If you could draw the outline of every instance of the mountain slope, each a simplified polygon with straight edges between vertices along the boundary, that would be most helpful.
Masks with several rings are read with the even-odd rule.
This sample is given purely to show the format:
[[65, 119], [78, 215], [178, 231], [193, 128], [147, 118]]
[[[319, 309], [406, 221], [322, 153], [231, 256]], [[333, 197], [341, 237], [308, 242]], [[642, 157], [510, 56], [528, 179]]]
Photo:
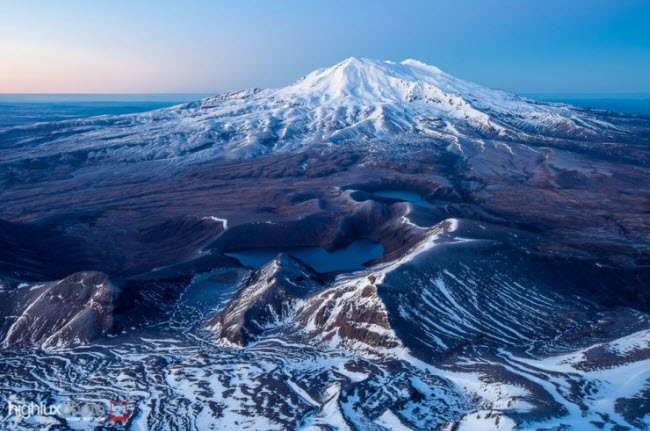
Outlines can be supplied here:
[[60, 281], [32, 286], [16, 304], [10, 324], [3, 336], [2, 348], [19, 347], [36, 347], [49, 348], [76, 345], [90, 342], [102, 337], [112, 328], [114, 304], [118, 291], [105, 274], [93, 272], [83, 272], [74, 274]]
[[347, 142], [358, 148], [361, 141], [366, 150], [390, 147], [385, 138], [400, 135], [409, 140], [439, 140], [438, 145], [456, 145], [462, 151], [458, 138], [469, 137], [528, 140], [540, 138], [605, 139], [626, 135], [627, 130], [583, 110], [565, 105], [542, 103], [461, 80], [438, 69], [413, 60], [397, 63], [350, 58], [334, 66], [314, 71], [291, 85], [280, 89], [252, 90], [224, 94], [192, 103], [140, 114], [108, 116], [16, 127], [0, 130], [0, 139], [4, 144], [0, 152], [0, 160], [14, 164], [29, 159], [32, 166], [38, 160], [61, 161], [76, 164], [174, 159], [176, 164], [218, 157], [252, 157], [273, 152], [310, 148], [315, 145], [342, 145]]

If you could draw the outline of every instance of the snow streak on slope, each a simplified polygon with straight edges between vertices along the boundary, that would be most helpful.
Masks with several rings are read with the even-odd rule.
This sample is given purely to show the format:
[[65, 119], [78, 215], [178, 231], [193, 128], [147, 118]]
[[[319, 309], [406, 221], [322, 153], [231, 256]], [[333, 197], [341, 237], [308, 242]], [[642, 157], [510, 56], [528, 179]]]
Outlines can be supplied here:
[[[1, 381], [0, 402], [39, 402], [127, 400], [132, 412], [126, 430], [173, 430], [177, 429], [252, 430], [317, 429], [324, 427], [341, 430], [468, 430], [561, 429], [572, 430], [627, 429], [647, 430], [646, 421], [639, 413], [650, 390], [649, 369], [650, 339], [648, 329], [606, 342], [600, 342], [577, 349], [565, 346], [567, 353], [551, 355], [536, 352], [537, 341], [522, 337], [491, 352], [476, 342], [476, 349], [448, 351], [451, 357], [433, 364], [414, 357], [404, 348], [387, 350], [385, 357], [370, 355], [357, 345], [341, 343], [345, 348], [315, 346], [310, 338], [291, 342], [269, 336], [241, 348], [234, 349], [213, 344], [213, 334], [174, 320], [162, 326], [169, 328], [147, 336], [138, 332], [123, 334], [90, 347], [54, 351], [5, 351], [0, 360]], [[485, 309], [471, 309], [450, 299], [440, 320], [447, 323], [452, 315], [469, 318], [471, 325], [481, 325], [487, 318], [497, 328], [499, 321], [509, 323], [509, 312], [502, 317], [487, 305]], [[18, 430], [38, 430], [48, 424], [65, 428], [64, 418], [39, 416], [28, 422], [11, 415], [0, 424]], [[500, 278], [502, 290], [495, 284], [491, 293], [516, 299], [527, 291]], [[424, 279], [427, 289], [441, 290], [440, 296], [454, 298], [467, 293], [450, 281], [444, 293], [439, 283]], [[392, 276], [404, 266], [423, 264], [418, 259], [435, 258], [430, 249], [399, 264], [386, 267]], [[536, 293], [527, 305], [549, 302], [559, 304], [567, 298]], [[355, 287], [352, 282], [339, 280], [338, 287], [329, 288], [331, 292], [343, 291], [343, 297]], [[464, 323], [454, 335], [459, 339], [469, 339], [469, 323]], [[92, 430], [96, 423], [76, 422], [74, 427]], [[631, 311], [619, 310], [617, 317], [622, 318]], [[465, 247], [460, 242], [448, 247]]]

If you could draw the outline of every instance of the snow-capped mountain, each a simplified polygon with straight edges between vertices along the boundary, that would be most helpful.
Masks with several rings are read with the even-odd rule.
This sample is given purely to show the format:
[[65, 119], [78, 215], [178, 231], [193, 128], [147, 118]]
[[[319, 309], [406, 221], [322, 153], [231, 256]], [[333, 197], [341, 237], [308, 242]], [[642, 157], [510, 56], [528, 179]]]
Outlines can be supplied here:
[[[139, 114], [89, 118], [0, 129], [0, 403], [61, 400], [128, 401], [128, 421], [118, 427], [131, 430], [209, 429], [402, 430], [648, 430], [650, 410], [650, 216], [650, 119], [534, 101], [469, 83], [414, 60], [396, 63], [354, 58], [313, 72], [287, 87], [222, 94], [196, 102]], [[28, 421], [14, 415], [0, 421], [13, 429], [70, 429], [70, 420], [59, 416], [37, 416]], [[74, 427], [92, 429], [96, 424], [77, 421]]]
[[[565, 138], [578, 139], [615, 136], [625, 130], [571, 106], [538, 102], [461, 80], [436, 68], [414, 60], [406, 60], [400, 63], [350, 58], [332, 67], [316, 70], [283, 89], [257, 89], [223, 94], [196, 102], [141, 114], [109, 116], [17, 127], [0, 130], [0, 140], [5, 144], [2, 150], [4, 160], [54, 157], [83, 158], [89, 162], [116, 161], [136, 161], [174, 158], [177, 162], [210, 159], [217, 157], [246, 158], [274, 152], [305, 149], [317, 145], [347, 145], [368, 150], [390, 149], [388, 140], [397, 136], [406, 141], [431, 141], [431, 145], [458, 144], [458, 137], [477, 137], [503, 139]], [[17, 154], [10, 148], [19, 146], [24, 150]]]

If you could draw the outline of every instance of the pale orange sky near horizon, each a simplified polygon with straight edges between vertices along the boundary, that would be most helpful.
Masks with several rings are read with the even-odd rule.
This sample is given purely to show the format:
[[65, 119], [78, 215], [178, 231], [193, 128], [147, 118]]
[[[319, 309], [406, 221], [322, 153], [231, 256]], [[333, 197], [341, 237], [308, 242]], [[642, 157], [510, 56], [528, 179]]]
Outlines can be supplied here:
[[[82, 49], [72, 46], [64, 46], [45, 43], [39, 46], [0, 46], [0, 55], [3, 59], [3, 65], [0, 69], [0, 92], [13, 93], [60, 93], [133, 92], [140, 92], [146, 82], [146, 75], [152, 76], [154, 71], [144, 62], [138, 62], [137, 58], [121, 58], [105, 53]], [[129, 76], [130, 85], [122, 81], [123, 76]], [[150, 89], [155, 91], [156, 86], [152, 85]]]

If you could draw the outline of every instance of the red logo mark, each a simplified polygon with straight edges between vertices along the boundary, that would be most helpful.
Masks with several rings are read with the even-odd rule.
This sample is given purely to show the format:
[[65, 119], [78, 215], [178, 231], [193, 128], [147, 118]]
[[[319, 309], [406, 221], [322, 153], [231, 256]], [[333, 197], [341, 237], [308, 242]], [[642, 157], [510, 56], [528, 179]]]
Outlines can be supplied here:
[[109, 403], [109, 419], [112, 421], [118, 421], [123, 422], [127, 420], [128, 414], [127, 401], [119, 400], [111, 400]]

